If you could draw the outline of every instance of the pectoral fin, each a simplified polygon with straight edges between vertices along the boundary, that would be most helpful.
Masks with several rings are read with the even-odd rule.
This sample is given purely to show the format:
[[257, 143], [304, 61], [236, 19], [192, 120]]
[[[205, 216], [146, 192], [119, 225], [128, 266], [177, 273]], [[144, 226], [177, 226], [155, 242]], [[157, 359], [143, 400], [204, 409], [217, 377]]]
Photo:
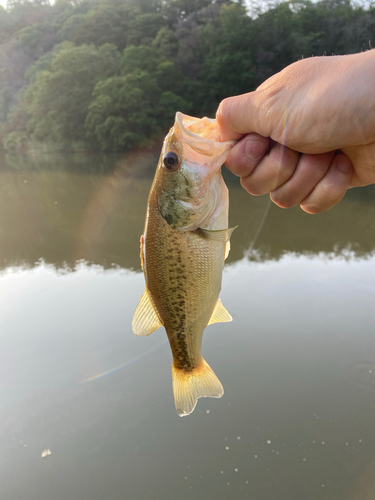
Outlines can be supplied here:
[[132, 323], [132, 329], [134, 334], [138, 336], [146, 336], [150, 334], [161, 326], [163, 326], [157, 314], [149, 296], [148, 292], [146, 288], [141, 298], [135, 311]]
[[234, 226], [236, 227], [226, 229], [218, 230], [211, 230], [199, 228], [197, 231], [201, 234], [204, 238], [216, 241], [225, 242], [229, 242], [231, 235], [233, 232], [238, 226]]
[[235, 226], [235, 227], [227, 229], [221, 230], [210, 230], [199, 228], [198, 231], [204, 238], [216, 241], [226, 242], [224, 256], [224, 260], [226, 260], [229, 254], [230, 250], [230, 238], [233, 231], [239, 226]]
[[231, 322], [233, 318], [231, 316], [223, 305], [220, 299], [218, 299], [214, 310], [210, 320], [207, 326], [215, 323], [226, 322]]

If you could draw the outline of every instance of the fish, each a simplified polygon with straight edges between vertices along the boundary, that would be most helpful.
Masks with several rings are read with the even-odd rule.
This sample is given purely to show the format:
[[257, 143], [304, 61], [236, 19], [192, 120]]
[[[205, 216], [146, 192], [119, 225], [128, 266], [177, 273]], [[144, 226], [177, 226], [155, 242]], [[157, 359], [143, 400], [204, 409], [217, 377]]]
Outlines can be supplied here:
[[209, 325], [220, 322], [230, 322], [232, 318], [219, 299], [224, 263], [230, 249], [230, 236], [235, 228], [228, 228], [228, 215], [229, 205], [228, 190], [221, 173], [221, 169], [235, 141], [220, 142], [216, 120], [207, 118], [196, 118], [177, 112], [174, 125], [165, 138], [148, 200], [144, 232], [140, 239], [140, 257], [145, 280], [145, 290], [134, 313], [132, 328], [136, 336], [147, 336], [163, 325], [167, 333], [173, 357], [172, 368], [172, 383], [175, 406], [179, 417], [191, 414], [196, 406], [198, 398], [206, 397], [221, 398], [224, 392], [222, 384], [201, 354], [203, 331]]

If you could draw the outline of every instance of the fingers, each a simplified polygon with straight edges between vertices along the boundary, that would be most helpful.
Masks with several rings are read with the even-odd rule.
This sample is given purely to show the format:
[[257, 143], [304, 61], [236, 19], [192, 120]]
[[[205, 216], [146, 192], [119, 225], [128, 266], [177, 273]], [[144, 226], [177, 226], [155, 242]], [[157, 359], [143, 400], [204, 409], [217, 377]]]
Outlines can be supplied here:
[[351, 179], [354, 171], [350, 159], [341, 152], [334, 157], [329, 169], [326, 174], [307, 197], [300, 202], [301, 208], [306, 212], [312, 214], [318, 213], [329, 209], [339, 202], [344, 196], [351, 183]]
[[237, 144], [232, 150], [227, 160], [226, 165], [232, 172], [241, 177], [241, 184], [250, 194], [257, 195], [261, 195], [272, 191], [282, 185], [292, 177], [299, 162], [300, 154], [279, 144], [274, 144], [266, 155], [269, 145], [269, 140], [256, 134], [250, 134], [237, 143]]
[[239, 177], [244, 177], [250, 175], [260, 162], [267, 151], [269, 144], [269, 139], [254, 133], [248, 135], [238, 142], [232, 149], [225, 163], [226, 167]]
[[266, 154], [270, 144], [270, 140], [257, 134], [253, 133], [246, 136], [235, 145], [231, 151], [225, 164], [227, 168], [236, 175], [241, 177], [241, 184], [250, 194], [257, 195], [261, 195], [270, 192], [287, 181], [293, 174], [297, 166], [300, 155], [296, 152], [284, 147], [279, 144], [273, 144], [268, 154]]
[[249, 175], [241, 179], [241, 184], [250, 194], [257, 195], [262, 195], [270, 192], [282, 185], [291, 178], [295, 171], [300, 157], [299, 153], [276, 143], [271, 149], [269, 153], [261, 160], [255, 170]]
[[255, 133], [244, 137], [233, 148], [227, 160], [226, 165], [232, 172], [241, 177], [241, 184], [250, 194], [261, 195], [269, 192], [272, 200], [275, 204], [283, 208], [287, 208], [300, 204], [302, 209], [308, 213], [316, 213], [327, 210], [333, 206], [341, 200], [350, 186], [354, 170], [351, 161], [345, 154], [332, 152], [314, 155], [306, 154], [302, 155], [275, 142], [269, 150], [270, 140]]
[[330, 151], [330, 153], [311, 155], [304, 154], [299, 159], [297, 167], [289, 180], [271, 192], [271, 198], [273, 202], [282, 208], [290, 208], [302, 202], [313, 190], [326, 174], [334, 157], [335, 153]]

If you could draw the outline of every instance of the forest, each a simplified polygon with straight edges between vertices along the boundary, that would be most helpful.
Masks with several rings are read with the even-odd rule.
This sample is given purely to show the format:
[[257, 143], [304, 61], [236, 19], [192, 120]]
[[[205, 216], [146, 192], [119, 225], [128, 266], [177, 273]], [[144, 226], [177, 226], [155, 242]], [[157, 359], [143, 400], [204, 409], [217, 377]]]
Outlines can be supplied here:
[[353, 53], [370, 49], [375, 42], [375, 6], [359, 6], [347, 0], [323, 0], [315, 3], [305, 0], [278, 3], [261, 12], [254, 3], [250, 13], [241, 1], [223, 0], [57, 0], [53, 4], [46, 0], [8, 0], [7, 8], [0, 7], [0, 143], [6, 151], [92, 150], [123, 151], [149, 144], [166, 133], [177, 110], [196, 116], [213, 116], [220, 101], [225, 97], [254, 90], [263, 81], [289, 64], [304, 57]]

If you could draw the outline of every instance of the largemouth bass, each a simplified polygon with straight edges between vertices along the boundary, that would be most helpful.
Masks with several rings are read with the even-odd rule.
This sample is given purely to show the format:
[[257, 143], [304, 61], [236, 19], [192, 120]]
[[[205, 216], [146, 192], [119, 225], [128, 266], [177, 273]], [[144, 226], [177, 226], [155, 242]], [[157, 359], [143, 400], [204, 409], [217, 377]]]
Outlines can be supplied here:
[[153, 183], [149, 195], [144, 233], [141, 237], [141, 261], [145, 279], [145, 290], [135, 312], [132, 325], [134, 334], [141, 336], [148, 335], [163, 325], [166, 331], [173, 355], [172, 376], [174, 399], [177, 412], [181, 416], [189, 415], [194, 409], [199, 397], [220, 398], [223, 394], [223, 386], [201, 355], [202, 332], [209, 324], [233, 320], [219, 299], [224, 261], [229, 252], [229, 240], [233, 229], [228, 229], [228, 191], [221, 174], [221, 167], [235, 141], [218, 142], [216, 120], [193, 118], [178, 112], [174, 125], [165, 139]]

